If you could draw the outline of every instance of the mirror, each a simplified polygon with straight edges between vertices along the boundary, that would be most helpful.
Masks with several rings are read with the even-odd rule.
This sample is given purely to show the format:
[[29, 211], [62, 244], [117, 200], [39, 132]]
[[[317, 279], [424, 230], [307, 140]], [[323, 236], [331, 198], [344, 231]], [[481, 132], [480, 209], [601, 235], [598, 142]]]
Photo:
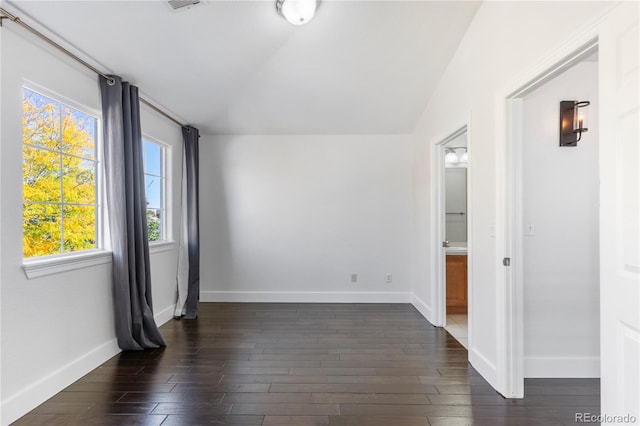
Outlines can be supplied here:
[[445, 212], [446, 216], [445, 223], [445, 230], [446, 240], [450, 242], [467, 242], [467, 168], [445, 168]]

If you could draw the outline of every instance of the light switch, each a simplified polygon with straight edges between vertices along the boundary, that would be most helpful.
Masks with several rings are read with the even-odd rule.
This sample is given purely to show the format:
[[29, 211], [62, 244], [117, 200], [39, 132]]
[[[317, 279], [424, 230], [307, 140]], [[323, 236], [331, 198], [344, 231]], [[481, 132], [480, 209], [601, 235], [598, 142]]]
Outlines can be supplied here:
[[535, 229], [535, 225], [530, 223], [529, 223], [525, 225], [525, 235], [529, 236], [533, 236], [536, 235]]

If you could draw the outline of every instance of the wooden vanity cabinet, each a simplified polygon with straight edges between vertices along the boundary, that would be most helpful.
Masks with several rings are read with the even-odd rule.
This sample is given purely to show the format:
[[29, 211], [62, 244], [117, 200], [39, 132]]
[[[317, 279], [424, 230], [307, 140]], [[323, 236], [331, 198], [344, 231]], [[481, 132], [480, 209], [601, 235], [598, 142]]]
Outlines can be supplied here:
[[467, 313], [467, 255], [446, 255], [446, 310], [447, 314], [460, 314]]

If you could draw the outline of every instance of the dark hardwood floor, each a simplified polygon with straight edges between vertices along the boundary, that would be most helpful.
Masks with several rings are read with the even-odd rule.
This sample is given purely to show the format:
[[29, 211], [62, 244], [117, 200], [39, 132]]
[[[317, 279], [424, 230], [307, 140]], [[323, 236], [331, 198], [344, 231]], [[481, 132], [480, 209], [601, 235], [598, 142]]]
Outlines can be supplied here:
[[123, 353], [113, 358], [18, 420], [15, 425], [266, 425], [396, 426], [431, 425], [551, 425], [574, 424], [575, 413], [599, 413], [599, 382], [591, 379], [531, 379], [526, 381], [526, 398], [519, 400], [504, 399], [491, 388], [467, 362], [467, 351], [443, 329], [433, 327], [409, 304], [306, 304], [202, 303], [198, 320], [171, 321], [160, 328], [169, 345], [165, 349]]

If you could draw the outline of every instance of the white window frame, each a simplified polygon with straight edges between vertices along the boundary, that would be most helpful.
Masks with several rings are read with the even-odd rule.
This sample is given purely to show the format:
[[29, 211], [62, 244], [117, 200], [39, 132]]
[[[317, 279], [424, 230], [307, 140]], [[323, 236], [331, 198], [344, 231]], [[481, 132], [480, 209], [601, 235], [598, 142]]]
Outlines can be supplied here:
[[[173, 249], [175, 243], [172, 237], [172, 225], [171, 208], [172, 203], [171, 192], [171, 183], [170, 179], [171, 173], [171, 167], [172, 149], [171, 145], [164, 142], [144, 132], [142, 138], [142, 143], [149, 142], [161, 147], [161, 170], [162, 176], [157, 176], [161, 178], [163, 183], [161, 192], [162, 206], [159, 207], [163, 213], [163, 220], [161, 224], [162, 228], [161, 233], [161, 239], [157, 241], [149, 241], [149, 249], [151, 254]], [[145, 169], [144, 176], [148, 175]], [[144, 154], [144, 145], [143, 147], [143, 156]], [[144, 158], [143, 160], [143, 168], [144, 166]]]
[[[21, 88], [21, 94], [23, 88], [44, 96], [69, 107], [87, 114], [96, 119], [95, 151], [96, 171], [95, 179], [96, 195], [96, 248], [71, 252], [66, 252], [45, 256], [39, 256], [28, 258], [23, 258], [22, 267], [26, 277], [30, 279], [98, 265], [110, 263], [112, 259], [111, 251], [105, 250], [104, 241], [105, 214], [104, 209], [104, 190], [103, 186], [104, 176], [102, 150], [103, 143], [102, 136], [103, 122], [101, 112], [73, 100], [69, 98], [30, 81], [23, 81]], [[21, 120], [23, 116], [21, 95], [20, 100]], [[22, 183], [22, 175], [18, 181]], [[20, 123], [21, 131], [22, 135], [22, 124]]]

